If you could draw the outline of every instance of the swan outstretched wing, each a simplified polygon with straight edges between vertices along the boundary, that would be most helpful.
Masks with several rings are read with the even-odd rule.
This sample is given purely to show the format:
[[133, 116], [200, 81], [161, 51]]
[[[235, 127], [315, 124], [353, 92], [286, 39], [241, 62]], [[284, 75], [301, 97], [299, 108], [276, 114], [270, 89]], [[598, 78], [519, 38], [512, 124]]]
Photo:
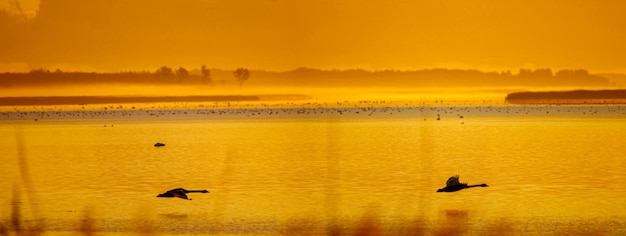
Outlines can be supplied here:
[[447, 180], [446, 185], [447, 187], [460, 185], [461, 183], [459, 181], [459, 175], [456, 175], [451, 177]]

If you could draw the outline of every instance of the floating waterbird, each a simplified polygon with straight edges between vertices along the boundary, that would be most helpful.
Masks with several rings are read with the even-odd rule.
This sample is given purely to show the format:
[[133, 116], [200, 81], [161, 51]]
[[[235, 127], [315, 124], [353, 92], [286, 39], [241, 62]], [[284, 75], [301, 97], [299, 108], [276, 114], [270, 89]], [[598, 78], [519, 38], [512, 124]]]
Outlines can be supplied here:
[[156, 147], [161, 147], [166, 145], [163, 143], [158, 142], [153, 145]]
[[456, 175], [449, 178], [446, 183], [446, 187], [437, 190], [437, 192], [453, 192], [461, 190], [466, 188], [477, 187], [488, 187], [488, 185], [486, 184], [469, 185], [466, 183], [460, 183], [459, 180], [459, 175]]
[[209, 193], [209, 191], [205, 190], [188, 190], [181, 188], [175, 188], [177, 189], [173, 189], [161, 194], [157, 195], [157, 197], [170, 198], [177, 197], [182, 199], [193, 200], [190, 198], [188, 198], [187, 193], [192, 193], [196, 192], [203, 193]]

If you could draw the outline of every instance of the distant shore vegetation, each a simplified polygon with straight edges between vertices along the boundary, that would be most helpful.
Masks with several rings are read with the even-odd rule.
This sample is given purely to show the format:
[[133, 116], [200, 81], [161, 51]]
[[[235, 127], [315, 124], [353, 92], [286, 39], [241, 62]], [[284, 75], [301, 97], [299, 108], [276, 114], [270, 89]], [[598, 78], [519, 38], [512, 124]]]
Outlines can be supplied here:
[[626, 90], [622, 89], [618, 89], [614, 90], [585, 90], [563, 91], [551, 91], [521, 92], [509, 93], [505, 98], [505, 102], [513, 104], [626, 104]]
[[496, 72], [485, 72], [477, 70], [443, 69], [430, 69], [407, 71], [390, 70], [370, 71], [360, 69], [344, 70], [325, 70], [301, 67], [290, 71], [278, 72], [240, 68], [234, 70], [210, 69], [205, 66], [192, 69], [181, 67], [175, 68], [166, 66], [162, 66], [153, 71], [134, 71], [107, 73], [85, 72], [71, 72], [58, 70], [38, 69], [23, 73], [0, 73], [0, 88], [77, 85], [122, 84], [175, 85], [205, 85], [209, 87], [311, 87], [315, 88], [332, 87], [391, 87], [414, 88], [434, 88], [438, 87], [457, 88], [500, 87], [527, 87], [534, 88], [538, 87], [593, 88], [613, 88], [622, 87], [626, 82], [626, 77], [618, 74], [592, 74], [583, 69], [562, 70], [554, 71], [550, 69], [521, 69], [515, 73], [510, 71]]

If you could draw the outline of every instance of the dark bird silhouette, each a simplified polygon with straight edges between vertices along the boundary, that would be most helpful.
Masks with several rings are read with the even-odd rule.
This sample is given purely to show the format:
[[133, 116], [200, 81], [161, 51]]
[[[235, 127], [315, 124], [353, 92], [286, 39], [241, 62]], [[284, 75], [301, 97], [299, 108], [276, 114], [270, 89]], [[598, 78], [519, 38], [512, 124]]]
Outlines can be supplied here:
[[173, 189], [161, 194], [157, 195], [157, 197], [170, 198], [177, 197], [182, 199], [193, 200], [190, 198], [188, 198], [187, 193], [192, 193], [196, 192], [203, 193], [209, 193], [209, 191], [205, 190], [188, 190], [181, 188], [175, 188], [177, 189]]
[[163, 143], [158, 142], [153, 145], [156, 147], [161, 147], [166, 145]]
[[486, 184], [469, 185], [466, 183], [460, 183], [459, 180], [459, 175], [456, 175], [449, 178], [446, 183], [446, 187], [437, 190], [437, 192], [453, 192], [461, 190], [466, 188], [477, 187], [488, 187], [488, 185]]

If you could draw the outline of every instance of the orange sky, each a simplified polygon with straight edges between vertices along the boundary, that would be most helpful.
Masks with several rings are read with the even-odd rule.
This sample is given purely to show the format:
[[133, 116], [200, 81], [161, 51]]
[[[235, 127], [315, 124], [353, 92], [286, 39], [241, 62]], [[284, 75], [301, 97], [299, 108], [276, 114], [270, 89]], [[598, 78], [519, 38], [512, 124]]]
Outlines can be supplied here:
[[[583, 68], [595, 72], [626, 72], [626, 0], [555, 0], [549, 1], [527, 0], [393, 0], [389, 1], [369, 0], [180, 0], [0, 0], [0, 56], [0, 71], [25, 71], [42, 67], [51, 69], [108, 71], [131, 70], [154, 70], [161, 66], [196, 68], [204, 64], [211, 68], [226, 68], [246, 67], [254, 69], [289, 70], [302, 66], [326, 69], [364, 68], [373, 70], [442, 68], [516, 71], [520, 68]], [[24, 12], [19, 15], [17, 1]]]

